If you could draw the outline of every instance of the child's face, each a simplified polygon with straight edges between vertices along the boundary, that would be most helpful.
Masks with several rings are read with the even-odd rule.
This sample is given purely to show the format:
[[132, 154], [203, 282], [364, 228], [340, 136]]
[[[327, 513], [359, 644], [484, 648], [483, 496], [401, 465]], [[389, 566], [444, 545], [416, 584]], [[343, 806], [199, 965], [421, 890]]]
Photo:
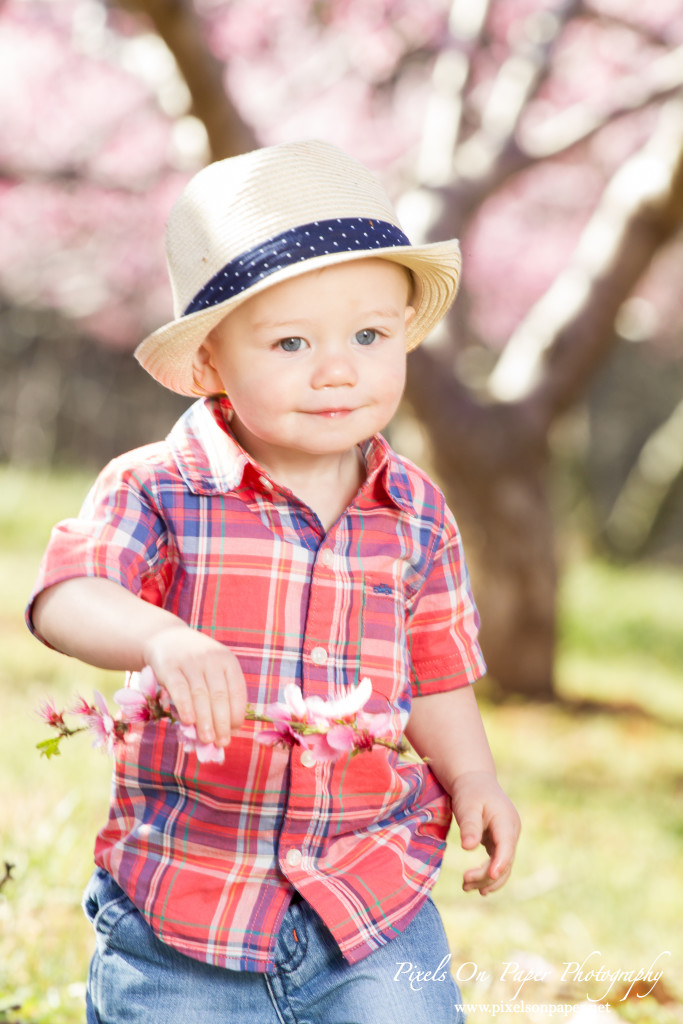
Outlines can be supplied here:
[[234, 410], [232, 429], [245, 450], [266, 466], [293, 455], [316, 457], [346, 452], [387, 425], [397, 408], [404, 388], [406, 365], [406, 326], [415, 311], [409, 305], [409, 275], [404, 268], [385, 260], [373, 258], [335, 265], [282, 282], [249, 299], [228, 316], [212, 333], [198, 353], [194, 375], [207, 391], [226, 391]]

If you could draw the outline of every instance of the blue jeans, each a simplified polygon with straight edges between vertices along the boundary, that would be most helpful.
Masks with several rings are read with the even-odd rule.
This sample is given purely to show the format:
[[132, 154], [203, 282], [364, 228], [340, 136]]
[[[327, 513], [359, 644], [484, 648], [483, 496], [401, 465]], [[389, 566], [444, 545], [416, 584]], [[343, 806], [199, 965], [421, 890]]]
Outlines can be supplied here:
[[[97, 935], [97, 948], [91, 963], [87, 994], [87, 1024], [187, 1024], [193, 1020], [206, 1024], [413, 1024], [462, 1024], [459, 990], [448, 971], [449, 952], [441, 920], [433, 903], [429, 899], [403, 933], [353, 966], [344, 961], [330, 932], [306, 902], [291, 903], [283, 921], [275, 952], [276, 972], [270, 975], [221, 969], [184, 956], [160, 941], [125, 894], [105, 871], [96, 869], [84, 896], [84, 907]], [[433, 973], [435, 980], [422, 979], [417, 971]]]

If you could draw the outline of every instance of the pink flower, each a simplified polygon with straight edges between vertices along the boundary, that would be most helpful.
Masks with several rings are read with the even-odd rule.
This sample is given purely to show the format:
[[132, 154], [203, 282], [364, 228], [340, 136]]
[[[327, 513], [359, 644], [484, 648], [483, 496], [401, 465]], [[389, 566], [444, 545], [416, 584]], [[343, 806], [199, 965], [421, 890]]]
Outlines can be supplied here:
[[[326, 730], [329, 723], [324, 717], [314, 711], [311, 706], [316, 698], [305, 700], [299, 687], [294, 682], [286, 685], [283, 692], [284, 702], [273, 702], [265, 707], [264, 714], [272, 722], [273, 728], [260, 730], [256, 738], [259, 743], [271, 746], [282, 744], [290, 746], [301, 744], [316, 753], [316, 759], [326, 760], [339, 754], [332, 754], [332, 749], [326, 743], [323, 735], [316, 733], [304, 733], [291, 727], [293, 722], [314, 727], [320, 727]], [[318, 698], [321, 704], [325, 703]]]
[[372, 749], [375, 739], [384, 738], [391, 731], [392, 721], [391, 712], [372, 714], [360, 712], [356, 720], [356, 749]]
[[[284, 702], [270, 703], [264, 710], [265, 715], [272, 721], [274, 728], [262, 730], [257, 737], [258, 742], [269, 745], [281, 743], [291, 746], [298, 744], [309, 750], [318, 761], [333, 760], [359, 746], [373, 746], [364, 735], [359, 744], [355, 726], [355, 719], [372, 694], [371, 680], [365, 676], [357, 687], [350, 689], [339, 698], [327, 700], [317, 696], [304, 698], [297, 684], [288, 684], [284, 690]], [[301, 730], [294, 728], [294, 723], [309, 727]], [[367, 720], [375, 716], [366, 715]]]
[[83, 697], [78, 697], [77, 702], [72, 709], [72, 713], [85, 718], [88, 728], [95, 734], [92, 746], [96, 748], [103, 747], [109, 754], [113, 753], [115, 747], [125, 740], [128, 726], [126, 722], [114, 719], [110, 713], [105, 699], [99, 691], [94, 691], [94, 705], [89, 705]]
[[347, 725], [335, 725], [326, 732], [326, 739], [331, 748], [339, 754], [343, 752], [349, 752], [355, 745], [356, 732], [354, 727]]
[[350, 688], [337, 699], [325, 700], [316, 696], [310, 698], [305, 702], [312, 714], [328, 722], [348, 719], [352, 719], [368, 701], [372, 694], [372, 687], [371, 680], [365, 676], [356, 687]]
[[318, 696], [304, 698], [300, 689], [296, 684], [290, 683], [284, 689], [285, 701], [269, 704], [265, 709], [265, 714], [276, 722], [287, 722], [296, 721], [314, 726], [327, 727], [331, 721], [350, 719], [366, 704], [372, 693], [372, 685], [369, 677], [364, 677], [357, 687], [349, 688], [343, 695], [336, 699], [326, 700]]
[[312, 753], [316, 761], [336, 760], [344, 753], [350, 752], [355, 747], [355, 732], [352, 726], [346, 725], [335, 725], [324, 732], [301, 734], [297, 736], [298, 742]]
[[95, 708], [91, 705], [82, 697], [78, 696], [75, 704], [71, 709], [71, 713], [77, 715], [87, 718], [90, 718], [95, 712]]
[[148, 666], [139, 673], [131, 673], [127, 686], [115, 693], [114, 699], [122, 709], [124, 719], [129, 722], [145, 722], [160, 717], [154, 713], [153, 704], [159, 700], [161, 690], [152, 669]]
[[114, 699], [121, 708], [124, 720], [128, 722], [145, 722], [151, 720], [152, 716], [151, 710], [146, 696], [139, 692], [128, 687], [115, 692]]
[[105, 698], [99, 691], [94, 691], [95, 706], [91, 707], [91, 714], [89, 718], [89, 725], [95, 736], [92, 747], [104, 747], [111, 755], [118, 741], [123, 738], [117, 732], [116, 723], [109, 712]]
[[279, 721], [274, 719], [273, 724], [274, 728], [268, 728], [260, 730], [256, 736], [256, 741], [261, 744], [272, 746], [282, 743], [291, 746], [299, 741], [299, 736], [292, 730], [287, 721]]
[[224, 749], [212, 743], [203, 743], [199, 741], [196, 730], [195, 725], [185, 725], [179, 722], [175, 722], [176, 727], [182, 747], [186, 753], [194, 752], [201, 763], [213, 762], [221, 764], [224, 763], [225, 756]]
[[359, 730], [368, 732], [377, 739], [392, 730], [392, 715], [390, 712], [370, 714], [362, 712], [357, 716], [356, 725]]
[[129, 686], [139, 691], [148, 697], [153, 699], [159, 696], [161, 689], [153, 670], [150, 666], [145, 666], [140, 673], [132, 673], [129, 680]]
[[[264, 713], [272, 723], [272, 728], [263, 729], [256, 734], [256, 741], [261, 744], [271, 746], [283, 744], [291, 747], [299, 741], [299, 737], [289, 724], [295, 719], [294, 711], [289, 703], [275, 702], [266, 706]], [[285, 689], [285, 696], [287, 699], [289, 686], [293, 684], [289, 684]], [[292, 702], [296, 701], [296, 696], [292, 695]], [[298, 688], [292, 687], [300, 694]]]
[[257, 738], [258, 742], [274, 745], [281, 741], [290, 745], [299, 741], [300, 735], [289, 726], [291, 722], [313, 725], [316, 724], [314, 717], [310, 712], [299, 687], [291, 682], [284, 687], [284, 702], [274, 702], [267, 705], [264, 709], [264, 715], [273, 722], [274, 729], [261, 730]]
[[36, 710], [36, 713], [50, 726], [60, 729], [66, 728], [63, 716], [65, 712], [58, 712], [55, 704], [52, 699], [45, 699]]
[[288, 683], [284, 689], [284, 702], [273, 702], [265, 708], [264, 713], [275, 722], [283, 723], [292, 721], [309, 722], [309, 715], [307, 706], [300, 689], [295, 683]]

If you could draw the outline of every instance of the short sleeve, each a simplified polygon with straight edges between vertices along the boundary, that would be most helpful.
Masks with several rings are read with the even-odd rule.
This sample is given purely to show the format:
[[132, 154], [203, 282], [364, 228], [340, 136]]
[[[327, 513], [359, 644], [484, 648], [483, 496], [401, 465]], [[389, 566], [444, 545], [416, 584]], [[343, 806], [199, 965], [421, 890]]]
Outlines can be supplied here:
[[442, 533], [423, 584], [408, 609], [407, 626], [408, 648], [412, 664], [412, 692], [414, 697], [455, 689], [475, 681], [485, 674], [486, 667], [478, 640], [479, 618], [472, 593], [460, 535], [452, 514], [446, 507]]
[[34, 627], [31, 614], [34, 602], [39, 593], [53, 585], [77, 577], [92, 577], [110, 579], [150, 603], [161, 605], [168, 587], [167, 536], [164, 521], [156, 509], [150, 488], [141, 480], [135, 469], [128, 467], [122, 458], [109, 464], [102, 472], [87, 497], [77, 518], [66, 519], [54, 527], [40, 566], [38, 577], [26, 613], [26, 620], [30, 630], [44, 642]]

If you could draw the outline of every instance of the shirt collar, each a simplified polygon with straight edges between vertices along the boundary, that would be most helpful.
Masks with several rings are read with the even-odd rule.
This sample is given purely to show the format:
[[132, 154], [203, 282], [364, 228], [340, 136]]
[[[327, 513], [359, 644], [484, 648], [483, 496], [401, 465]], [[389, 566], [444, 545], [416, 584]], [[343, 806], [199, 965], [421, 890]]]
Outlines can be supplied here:
[[412, 498], [412, 489], [408, 472], [382, 435], [378, 434], [361, 444], [361, 449], [366, 462], [367, 472], [365, 486], [370, 487], [376, 482], [380, 485], [388, 498], [400, 509], [412, 516], [417, 515]]
[[[232, 435], [229, 425], [231, 407], [226, 397], [205, 398], [193, 404], [174, 425], [167, 439], [173, 458], [186, 485], [193, 494], [214, 495], [235, 490], [242, 482], [248, 467], [252, 470], [250, 483], [268, 493], [272, 492], [264, 470], [241, 447]], [[367, 476], [364, 489], [379, 485], [384, 493], [397, 507], [411, 515], [415, 515], [410, 480], [406, 469], [382, 436], [378, 434], [363, 443], [361, 447], [367, 466]]]

